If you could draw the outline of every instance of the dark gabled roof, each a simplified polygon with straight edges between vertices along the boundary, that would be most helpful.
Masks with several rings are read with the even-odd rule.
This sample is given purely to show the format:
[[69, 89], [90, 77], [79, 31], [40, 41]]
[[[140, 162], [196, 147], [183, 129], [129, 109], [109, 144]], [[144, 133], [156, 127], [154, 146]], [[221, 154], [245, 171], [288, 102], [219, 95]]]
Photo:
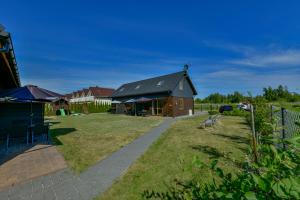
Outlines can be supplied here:
[[143, 80], [129, 83], [127, 83], [118, 88], [112, 95], [112, 97], [121, 97], [130, 96], [141, 95], [159, 93], [172, 92], [176, 87], [181, 79], [185, 76], [186, 76], [192, 88], [194, 95], [198, 94], [197, 93], [196, 90], [191, 81], [187, 73], [187, 71], [181, 71], [179, 72], [170, 74]]

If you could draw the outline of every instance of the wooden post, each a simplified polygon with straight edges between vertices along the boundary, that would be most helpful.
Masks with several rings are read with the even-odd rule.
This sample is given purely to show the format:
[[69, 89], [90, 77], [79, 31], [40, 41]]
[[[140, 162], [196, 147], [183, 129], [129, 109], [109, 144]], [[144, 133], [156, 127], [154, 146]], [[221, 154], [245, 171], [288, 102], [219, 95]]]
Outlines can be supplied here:
[[252, 124], [251, 122], [252, 128], [253, 137], [257, 140], [256, 135], [255, 127], [254, 116], [254, 112], [253, 105], [251, 105], [251, 118]]
[[[282, 121], [281, 119], [282, 125], [282, 139], [283, 141], [286, 137], [285, 126], [285, 108], [281, 108], [281, 115]], [[283, 142], [283, 147], [285, 150], [285, 145]]]
[[201, 113], [203, 110], [203, 106], [204, 105], [200, 104]]
[[255, 128], [254, 113], [253, 105], [251, 105], [251, 113], [252, 129], [252, 138], [253, 146], [254, 158], [254, 162], [256, 162], [256, 164], [258, 160], [257, 145], [257, 140]]

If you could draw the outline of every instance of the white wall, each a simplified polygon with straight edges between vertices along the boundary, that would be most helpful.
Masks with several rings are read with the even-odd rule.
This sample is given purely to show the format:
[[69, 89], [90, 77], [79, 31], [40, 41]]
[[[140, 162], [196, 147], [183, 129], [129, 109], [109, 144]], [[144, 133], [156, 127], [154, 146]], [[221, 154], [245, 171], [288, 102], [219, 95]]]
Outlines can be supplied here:
[[87, 102], [94, 102], [100, 104], [108, 104], [110, 105], [112, 100], [110, 99], [112, 98], [96, 98], [93, 96], [87, 96], [87, 97], [71, 98], [70, 101], [72, 103]]

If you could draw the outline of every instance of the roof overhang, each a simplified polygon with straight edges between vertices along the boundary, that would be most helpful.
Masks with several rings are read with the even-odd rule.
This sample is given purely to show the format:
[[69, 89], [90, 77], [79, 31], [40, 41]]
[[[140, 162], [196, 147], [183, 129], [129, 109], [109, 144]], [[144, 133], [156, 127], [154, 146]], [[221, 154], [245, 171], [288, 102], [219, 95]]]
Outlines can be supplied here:
[[186, 72], [186, 75], [185, 75], [187, 79], [188, 80], [191, 87], [193, 91], [194, 96], [197, 95], [197, 91], [190, 78], [188, 74]]
[[16, 60], [12, 41], [9, 33], [4, 31], [4, 30], [3, 26], [0, 30], [0, 58], [1, 62], [0, 65], [0, 69], [1, 75], [0, 73], [0, 78], [2, 82], [1, 84], [3, 88], [1, 89], [7, 89], [11, 88], [20, 87], [21, 86], [19, 74]]

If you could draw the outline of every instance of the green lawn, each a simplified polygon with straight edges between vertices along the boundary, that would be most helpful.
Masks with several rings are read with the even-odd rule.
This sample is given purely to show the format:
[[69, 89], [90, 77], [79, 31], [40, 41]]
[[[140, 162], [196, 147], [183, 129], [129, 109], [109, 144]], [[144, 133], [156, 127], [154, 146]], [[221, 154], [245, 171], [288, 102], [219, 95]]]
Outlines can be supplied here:
[[93, 114], [77, 116], [58, 117], [54, 118], [54, 124], [51, 128], [51, 138], [55, 145], [57, 145], [58, 150], [62, 153], [68, 164], [74, 171], [81, 172], [93, 164], [103, 159], [108, 155], [114, 152], [125, 145], [129, 143], [151, 129], [151, 128], [160, 124], [164, 119], [160, 117], [138, 117], [122, 115], [118, 115], [103, 113], [96, 113], [98, 114]]
[[160, 137], [150, 148], [147, 152], [134, 163], [122, 177], [113, 184], [113, 186], [100, 197], [98, 199], [106, 200], [119, 199], [141, 199], [141, 193], [146, 190], [164, 191], [168, 185], [172, 183], [174, 179], [185, 180], [193, 176], [203, 182], [207, 182], [212, 176], [208, 169], [196, 169], [191, 166], [192, 160], [194, 156], [198, 156], [204, 162], [209, 163], [210, 160], [219, 158], [219, 165], [224, 167], [226, 171], [238, 172], [240, 164], [245, 158], [249, 147], [250, 129], [243, 118], [227, 116], [222, 117], [215, 127], [209, 127], [205, 129], [198, 129], [197, 127], [207, 116], [200, 117], [182, 120], [177, 122]]
[[296, 103], [282, 102], [274, 102], [271, 104], [279, 107], [284, 107], [284, 108], [289, 110], [291, 111], [300, 112], [300, 103]]

